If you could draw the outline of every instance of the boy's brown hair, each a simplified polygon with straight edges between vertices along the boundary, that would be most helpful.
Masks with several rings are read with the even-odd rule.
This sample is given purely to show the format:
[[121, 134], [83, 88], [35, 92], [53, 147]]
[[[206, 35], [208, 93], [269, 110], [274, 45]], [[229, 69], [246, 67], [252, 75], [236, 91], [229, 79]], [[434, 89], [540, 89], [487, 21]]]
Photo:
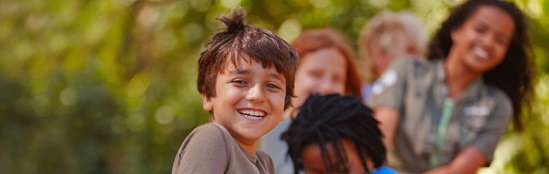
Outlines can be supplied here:
[[215, 88], [217, 75], [225, 72], [228, 62], [238, 67], [239, 61], [244, 61], [252, 63], [248, 61], [256, 61], [262, 64], [263, 68], [274, 66], [278, 73], [282, 74], [286, 81], [286, 91], [284, 109], [291, 106], [291, 97], [294, 97], [294, 76], [296, 69], [298, 56], [294, 49], [285, 41], [271, 32], [267, 30], [251, 26], [244, 24], [245, 12], [241, 9], [233, 9], [231, 18], [221, 16], [217, 18], [227, 26], [224, 30], [213, 35], [206, 43], [206, 50], [202, 52], [198, 62], [199, 67], [198, 72], [197, 87], [199, 92], [209, 98], [216, 96]]

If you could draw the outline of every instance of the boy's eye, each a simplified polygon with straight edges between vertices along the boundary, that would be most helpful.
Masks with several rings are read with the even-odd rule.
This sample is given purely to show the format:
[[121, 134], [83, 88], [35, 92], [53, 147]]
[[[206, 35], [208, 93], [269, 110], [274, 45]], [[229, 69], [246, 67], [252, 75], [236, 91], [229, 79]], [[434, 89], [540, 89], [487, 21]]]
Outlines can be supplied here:
[[234, 79], [236, 80], [231, 81], [231, 83], [239, 84], [244, 85], [248, 83], [244, 80], [238, 79]]
[[278, 85], [270, 83], [266, 85], [268, 86], [267, 87], [271, 88], [280, 89], [281, 89]]

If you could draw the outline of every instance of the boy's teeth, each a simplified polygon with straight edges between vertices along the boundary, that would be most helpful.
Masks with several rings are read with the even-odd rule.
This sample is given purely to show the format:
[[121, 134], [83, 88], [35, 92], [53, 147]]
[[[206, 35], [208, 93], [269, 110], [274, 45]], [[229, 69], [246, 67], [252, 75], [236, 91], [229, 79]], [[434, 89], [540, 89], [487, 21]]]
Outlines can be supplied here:
[[478, 47], [474, 47], [473, 49], [473, 53], [480, 57], [480, 58], [484, 59], [488, 59], [488, 55], [487, 52], [482, 49]]
[[266, 114], [264, 112], [251, 110], [241, 110], [240, 113], [241, 113], [248, 117], [248, 116], [253, 117], [262, 117]]
[[252, 120], [258, 120], [262, 118], [263, 117], [252, 116], [244, 114], [244, 118], [245, 117]]

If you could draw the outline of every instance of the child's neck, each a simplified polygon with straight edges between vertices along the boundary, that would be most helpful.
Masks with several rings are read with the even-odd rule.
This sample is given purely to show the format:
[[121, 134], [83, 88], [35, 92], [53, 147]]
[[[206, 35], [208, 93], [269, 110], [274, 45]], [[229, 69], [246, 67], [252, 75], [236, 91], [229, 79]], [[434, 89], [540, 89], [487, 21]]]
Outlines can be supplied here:
[[[258, 140], [253, 141], [253, 140], [248, 141], [244, 139], [244, 141], [240, 140], [237, 135], [231, 134], [229, 130], [229, 133], [234, 141], [236, 142], [238, 146], [245, 150], [247, 152], [251, 154], [256, 154], [256, 152], [258, 145]], [[212, 123], [219, 124], [214, 119], [210, 119], [211, 124]]]
[[481, 74], [476, 73], [473, 71], [468, 70], [466, 67], [461, 64], [461, 62], [453, 61], [451, 60], [456, 60], [458, 59], [453, 59], [449, 58], [447, 58], [444, 64], [444, 68], [446, 72], [446, 82], [448, 89], [448, 97], [452, 99], [455, 99]]
[[257, 141], [254, 143], [247, 143], [239, 141], [238, 139], [233, 137], [233, 138], [238, 145], [247, 152], [251, 154], [255, 155], [257, 150]]

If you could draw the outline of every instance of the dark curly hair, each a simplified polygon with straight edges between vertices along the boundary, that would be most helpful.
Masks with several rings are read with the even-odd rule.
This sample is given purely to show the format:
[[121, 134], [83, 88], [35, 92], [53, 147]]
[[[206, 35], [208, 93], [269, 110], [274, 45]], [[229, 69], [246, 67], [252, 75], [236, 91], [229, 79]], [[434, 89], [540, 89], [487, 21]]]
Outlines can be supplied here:
[[[366, 164], [367, 159], [371, 160], [376, 168], [381, 166], [386, 161], [386, 150], [381, 140], [382, 134], [378, 126], [378, 122], [372, 117], [372, 110], [363, 104], [358, 97], [349, 95], [343, 96], [336, 94], [321, 96], [313, 93], [300, 108], [299, 114], [292, 122], [288, 130], [282, 134], [282, 139], [288, 143], [288, 154], [292, 159], [294, 166], [294, 170], [296, 174], [304, 168], [301, 156], [301, 151], [306, 147], [313, 144], [320, 146], [324, 165], [329, 173], [333, 173], [337, 171], [331, 165], [333, 161], [343, 161], [348, 158], [342, 147], [342, 139], [347, 138], [352, 141], [357, 151], [364, 169], [369, 170]], [[335, 149], [341, 149], [334, 152], [337, 159], [330, 159], [329, 154], [326, 147], [328, 143]], [[349, 171], [346, 167], [344, 171]]]
[[521, 131], [522, 127], [520, 116], [524, 111], [529, 111], [529, 102], [533, 97], [534, 70], [531, 46], [528, 40], [526, 19], [524, 15], [513, 3], [499, 0], [469, 0], [458, 7], [454, 9], [450, 15], [442, 24], [441, 28], [435, 33], [434, 37], [430, 43], [428, 56], [428, 60], [446, 59], [453, 44], [450, 34], [453, 30], [461, 27], [468, 18], [482, 6], [492, 6], [500, 9], [511, 16], [515, 25], [515, 32], [508, 47], [507, 52], [502, 62], [494, 68], [483, 74], [484, 82], [489, 85], [500, 89], [506, 93], [511, 100], [514, 112], [513, 115], [513, 123], [516, 131]]
[[245, 61], [251, 63], [250, 61], [256, 61], [262, 64], [263, 68], [272, 67], [274, 66], [278, 73], [282, 74], [286, 81], [286, 91], [284, 108], [291, 106], [291, 97], [294, 97], [294, 76], [297, 64], [298, 56], [294, 49], [285, 41], [271, 32], [267, 30], [247, 25], [244, 22], [245, 13], [241, 8], [233, 9], [231, 18], [221, 16], [217, 18], [227, 26], [224, 30], [213, 35], [206, 43], [206, 50], [202, 52], [198, 62], [198, 70], [197, 87], [199, 92], [209, 98], [216, 96], [215, 86], [217, 75], [225, 71], [229, 62], [238, 67], [239, 61]]

